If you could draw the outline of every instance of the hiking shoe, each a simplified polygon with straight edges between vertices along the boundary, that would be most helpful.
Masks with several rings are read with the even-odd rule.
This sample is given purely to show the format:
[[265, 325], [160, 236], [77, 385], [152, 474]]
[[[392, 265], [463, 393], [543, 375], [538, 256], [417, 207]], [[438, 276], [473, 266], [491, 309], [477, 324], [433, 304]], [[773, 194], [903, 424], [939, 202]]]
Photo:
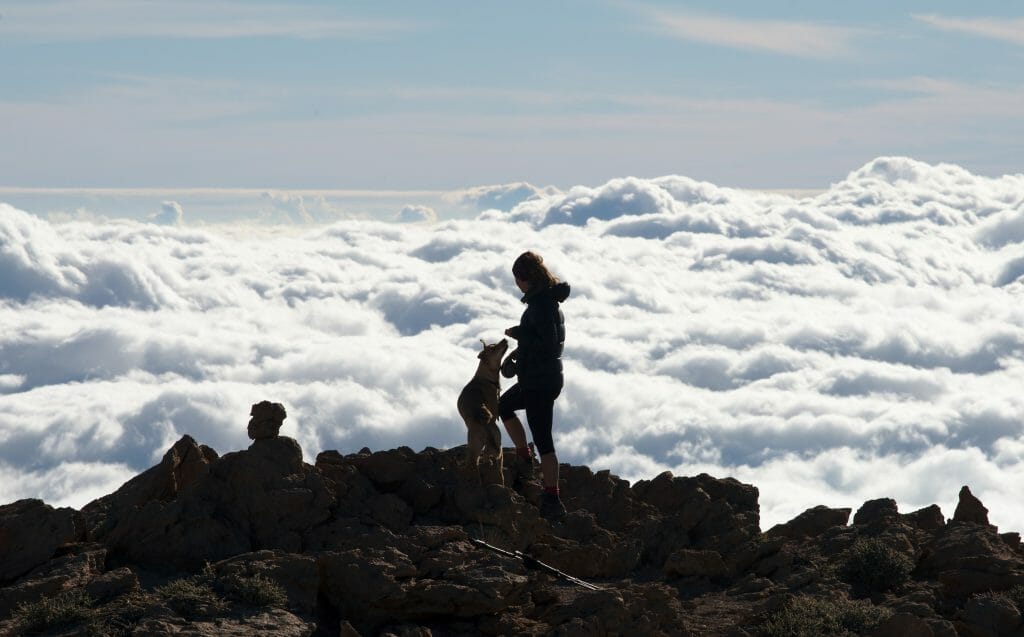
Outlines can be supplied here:
[[540, 516], [548, 520], [557, 520], [567, 515], [567, 511], [558, 494], [550, 493], [545, 492], [541, 494], [541, 499], [539, 508]]

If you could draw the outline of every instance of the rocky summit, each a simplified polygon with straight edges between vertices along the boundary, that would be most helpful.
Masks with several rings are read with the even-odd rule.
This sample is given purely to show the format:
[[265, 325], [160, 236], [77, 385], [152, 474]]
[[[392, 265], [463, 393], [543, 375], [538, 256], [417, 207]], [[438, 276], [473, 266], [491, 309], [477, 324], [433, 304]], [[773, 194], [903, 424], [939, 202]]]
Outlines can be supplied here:
[[568, 516], [551, 523], [537, 513], [542, 488], [506, 453], [505, 485], [480, 483], [480, 473], [465, 470], [464, 449], [324, 451], [309, 465], [295, 440], [278, 434], [285, 412], [282, 405], [265, 401], [253, 406], [249, 449], [221, 455], [187, 435], [172, 446], [158, 464], [80, 510], [52, 507], [36, 499], [0, 505], [0, 634], [95, 635], [465, 636], [476, 635], [868, 635], [900, 637], [1024, 635], [1024, 553], [1018, 533], [999, 533], [982, 502], [964, 486], [954, 516], [947, 520], [936, 505], [904, 514], [891, 499], [870, 500], [856, 510], [818, 506], [764, 532], [759, 527], [758, 489], [730, 478], [662, 475], [632, 485], [607, 472], [562, 464], [561, 485]]

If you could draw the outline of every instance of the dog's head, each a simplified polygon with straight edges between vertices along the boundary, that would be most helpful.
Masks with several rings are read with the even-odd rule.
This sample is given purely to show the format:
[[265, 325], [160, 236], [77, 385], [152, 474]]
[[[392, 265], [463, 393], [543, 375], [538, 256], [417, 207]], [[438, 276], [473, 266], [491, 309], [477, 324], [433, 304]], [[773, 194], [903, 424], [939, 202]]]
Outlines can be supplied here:
[[502, 359], [509, 346], [508, 340], [503, 338], [500, 342], [489, 344], [481, 340], [483, 347], [481, 351], [478, 355], [478, 358], [484, 361], [490, 367], [498, 368], [501, 364]]

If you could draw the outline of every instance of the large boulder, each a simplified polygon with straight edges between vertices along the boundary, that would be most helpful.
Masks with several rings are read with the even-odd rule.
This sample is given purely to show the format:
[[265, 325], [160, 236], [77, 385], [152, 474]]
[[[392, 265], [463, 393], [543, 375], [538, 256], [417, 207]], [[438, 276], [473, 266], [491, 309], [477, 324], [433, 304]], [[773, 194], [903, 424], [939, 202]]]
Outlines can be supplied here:
[[247, 429], [248, 437], [253, 440], [259, 440], [277, 437], [284, 420], [287, 416], [285, 408], [281, 403], [276, 403], [264, 400], [251, 406], [250, 419]]
[[915, 571], [916, 576], [933, 579], [942, 584], [945, 595], [954, 598], [964, 598], [975, 593], [1006, 590], [1016, 585], [1024, 585], [1024, 557], [1015, 546], [1009, 544], [990, 526], [967, 522], [951, 522], [927, 545]]
[[855, 525], [890, 524], [899, 516], [897, 504], [892, 498], [879, 498], [881, 499], [870, 500], [864, 503], [854, 515], [852, 523]]
[[14, 580], [49, 560], [61, 545], [75, 541], [81, 537], [81, 522], [77, 512], [69, 508], [54, 508], [37, 499], [24, 499], [0, 507], [0, 583]]
[[837, 526], [843, 526], [847, 524], [851, 512], [851, 508], [831, 508], [820, 505], [807, 510], [788, 522], [776, 525], [766, 532], [766, 536], [770, 538], [782, 538], [797, 540], [817, 537], [827, 530]]
[[[628, 536], [642, 540], [644, 548], [644, 562], [661, 569], [670, 556], [682, 549], [712, 550], [724, 556], [737, 554], [739, 548], [760, 536], [758, 494], [757, 488], [730, 478], [718, 479], [706, 474], [690, 477], [675, 477], [669, 472], [665, 472], [650, 481], [638, 481], [632, 488], [633, 503], [630, 508], [634, 515], [627, 527]], [[729, 558], [730, 569], [737, 567], [735, 561]]]

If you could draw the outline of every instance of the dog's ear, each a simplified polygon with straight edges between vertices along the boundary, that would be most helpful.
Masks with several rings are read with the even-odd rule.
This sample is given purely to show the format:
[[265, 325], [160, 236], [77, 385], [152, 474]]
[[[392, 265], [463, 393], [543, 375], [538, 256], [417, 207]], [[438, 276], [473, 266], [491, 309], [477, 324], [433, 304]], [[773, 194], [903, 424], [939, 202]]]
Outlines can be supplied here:
[[487, 344], [483, 339], [479, 339], [481, 343], [482, 347], [482, 349], [478, 355], [478, 359], [483, 359], [484, 356], [487, 350], [488, 345]]

